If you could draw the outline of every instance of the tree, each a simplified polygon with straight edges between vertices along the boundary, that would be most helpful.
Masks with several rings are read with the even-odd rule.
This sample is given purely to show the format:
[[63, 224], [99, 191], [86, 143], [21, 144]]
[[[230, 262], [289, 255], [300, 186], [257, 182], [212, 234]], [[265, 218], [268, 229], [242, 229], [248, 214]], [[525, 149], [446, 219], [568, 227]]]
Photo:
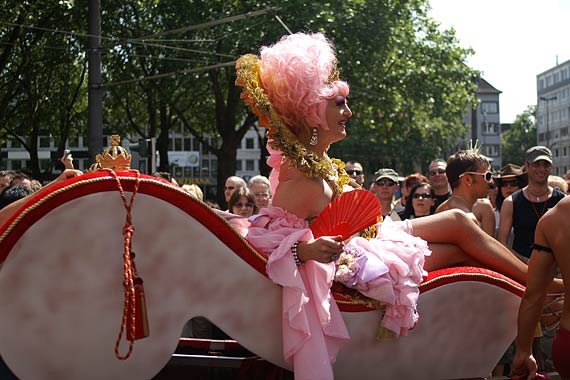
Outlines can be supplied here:
[[[110, 0], [102, 3], [103, 69], [106, 92], [104, 102], [104, 119], [106, 130], [121, 134], [136, 133], [146, 138], [157, 137], [162, 164], [167, 165], [168, 130], [180, 124], [218, 158], [217, 182], [220, 199], [225, 178], [235, 173], [237, 150], [247, 129], [254, 125], [255, 119], [239, 98], [240, 89], [235, 86], [234, 59], [245, 53], [256, 53], [260, 47], [276, 42], [288, 29], [292, 31], [324, 32], [335, 44], [340, 62], [341, 76], [351, 84], [350, 103], [355, 116], [349, 124], [349, 138], [331, 150], [331, 154], [346, 159], [361, 155], [374, 167], [385, 165], [405, 171], [422, 166], [453, 144], [457, 137], [464, 135], [463, 113], [473, 103], [475, 87], [471, 79], [476, 73], [463, 63], [471, 51], [459, 47], [453, 30], [441, 31], [436, 23], [427, 16], [428, 0], [348, 0], [341, 2], [319, 2], [263, 0], [255, 2], [233, 1], [218, 2], [159, 0]], [[58, 2], [60, 10], [52, 0], [47, 8], [63, 19], [52, 24], [80, 28], [85, 22], [65, 20], [70, 11], [65, 1]], [[66, 57], [75, 66], [70, 72], [75, 85], [80, 82], [82, 53], [78, 52], [74, 60]], [[19, 107], [23, 107], [21, 100], [5, 93]], [[74, 46], [85, 47], [85, 42], [75, 38]], [[9, 41], [11, 35], [7, 29], [2, 41]], [[82, 104], [80, 96], [74, 105]]]
[[71, 33], [60, 32], [50, 28], [54, 25], [65, 25], [72, 30], [81, 28], [82, 22], [79, 10], [64, 1], [51, 0], [40, 3], [29, 1], [19, 1], [4, 5], [0, 17], [3, 22], [0, 40], [7, 47], [0, 56], [0, 122], [3, 126], [5, 137], [17, 141], [29, 152], [30, 160], [27, 168], [35, 178], [46, 179], [57, 160], [55, 157], [41, 166], [38, 154], [38, 136], [51, 136], [56, 142], [60, 157], [70, 133], [78, 133], [85, 126], [80, 116], [86, 109], [86, 87], [84, 83], [86, 68], [79, 37]]
[[518, 165], [522, 165], [526, 159], [526, 150], [536, 145], [537, 138], [536, 115], [536, 106], [532, 105], [527, 108], [523, 113], [518, 115], [508, 130], [502, 134], [501, 138], [502, 150], [502, 159], [504, 163], [512, 163]]

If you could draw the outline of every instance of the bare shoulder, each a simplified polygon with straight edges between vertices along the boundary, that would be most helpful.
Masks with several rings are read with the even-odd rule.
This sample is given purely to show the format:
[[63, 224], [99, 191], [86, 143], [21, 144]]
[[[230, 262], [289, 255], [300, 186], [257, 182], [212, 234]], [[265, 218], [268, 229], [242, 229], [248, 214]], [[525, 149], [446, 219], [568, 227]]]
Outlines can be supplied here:
[[330, 202], [332, 195], [332, 191], [326, 187], [323, 180], [319, 178], [312, 178], [307, 176], [298, 170], [287, 165], [283, 165], [280, 170], [279, 185], [273, 197], [272, 202], [273, 205], [287, 210], [302, 218], [310, 218], [318, 215], [326, 205]]
[[457, 208], [453, 206], [453, 199], [451, 198], [449, 198], [438, 206], [435, 212], [435, 213], [439, 213], [445, 211], [455, 208]]
[[476, 200], [473, 206], [473, 212], [480, 211], [478, 212], [490, 213], [488, 212], [493, 213], [493, 207], [489, 199], [485, 198], [481, 198]]

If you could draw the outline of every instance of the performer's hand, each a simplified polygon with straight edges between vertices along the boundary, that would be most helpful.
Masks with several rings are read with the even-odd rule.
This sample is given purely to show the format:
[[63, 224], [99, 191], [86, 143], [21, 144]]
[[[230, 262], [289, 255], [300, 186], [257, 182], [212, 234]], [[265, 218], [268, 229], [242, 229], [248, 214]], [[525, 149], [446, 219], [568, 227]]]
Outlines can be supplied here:
[[526, 354], [517, 352], [514, 359], [512, 364], [511, 379], [529, 380], [534, 379], [541, 378], [537, 376], [538, 367], [536, 361], [532, 355], [533, 354]]
[[298, 253], [299, 259], [303, 262], [310, 260], [318, 261], [324, 263], [328, 263], [336, 260], [343, 251], [344, 244], [343, 244], [341, 235], [335, 236], [323, 236], [307, 242], [300, 242], [298, 248]]
[[60, 162], [64, 165], [65, 169], [74, 169], [73, 160], [73, 158], [71, 154], [67, 149], [63, 156], [60, 160]]
[[59, 182], [82, 175], [83, 175], [83, 172], [79, 170], [71, 169], [66, 169], [54, 180], [50, 183], [50, 185]]

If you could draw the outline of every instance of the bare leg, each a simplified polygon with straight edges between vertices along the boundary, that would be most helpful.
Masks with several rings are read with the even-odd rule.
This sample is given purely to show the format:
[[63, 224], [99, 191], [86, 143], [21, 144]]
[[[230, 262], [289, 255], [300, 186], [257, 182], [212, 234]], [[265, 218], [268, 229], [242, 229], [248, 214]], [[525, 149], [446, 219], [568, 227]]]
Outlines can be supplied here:
[[[487, 234], [480, 228], [463, 212], [459, 210], [450, 210], [437, 214], [412, 220], [413, 233], [430, 243], [433, 253], [431, 257], [426, 257], [425, 270], [431, 270], [462, 265], [472, 265], [485, 267], [503, 274], [526, 286], [528, 267], [497, 240]], [[563, 286], [561, 282], [550, 285], [549, 292], [563, 292]], [[456, 247], [444, 247], [447, 243]]]

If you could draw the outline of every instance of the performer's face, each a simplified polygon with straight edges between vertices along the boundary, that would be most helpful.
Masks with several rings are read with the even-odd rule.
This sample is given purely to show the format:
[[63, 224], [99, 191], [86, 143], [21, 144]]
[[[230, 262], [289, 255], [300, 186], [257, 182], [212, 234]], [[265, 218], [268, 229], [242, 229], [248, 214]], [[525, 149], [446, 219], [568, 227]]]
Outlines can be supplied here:
[[346, 135], [345, 125], [347, 121], [352, 115], [352, 113], [348, 105], [345, 97], [341, 95], [337, 95], [336, 97], [327, 100], [326, 115], [326, 119], [328, 128], [336, 138], [335, 140], [338, 141], [344, 139]]

